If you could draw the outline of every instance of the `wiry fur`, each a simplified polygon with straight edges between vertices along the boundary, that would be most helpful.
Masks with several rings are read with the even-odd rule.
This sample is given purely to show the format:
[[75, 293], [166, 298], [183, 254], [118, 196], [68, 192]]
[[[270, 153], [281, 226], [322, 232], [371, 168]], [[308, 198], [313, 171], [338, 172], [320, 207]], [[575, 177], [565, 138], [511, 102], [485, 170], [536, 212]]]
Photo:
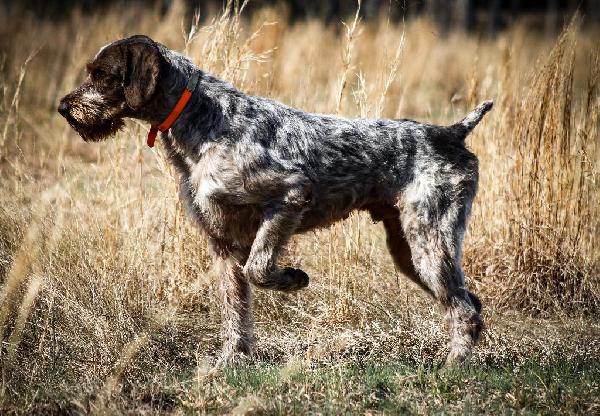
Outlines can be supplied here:
[[[118, 127], [122, 117], [134, 117], [156, 125], [163, 120], [174, 106], [192, 73], [199, 72], [200, 80], [187, 107], [169, 131], [161, 135], [170, 159], [181, 174], [181, 196], [192, 216], [208, 236], [213, 256], [223, 269], [225, 360], [234, 357], [237, 353], [250, 354], [253, 340], [249, 282], [261, 288], [289, 291], [305, 287], [310, 279], [302, 270], [277, 266], [278, 255], [292, 235], [328, 225], [346, 217], [354, 210], [368, 210], [375, 221], [384, 221], [389, 250], [397, 267], [447, 308], [451, 334], [449, 362], [460, 362], [467, 358], [481, 331], [480, 302], [465, 286], [461, 264], [461, 246], [478, 180], [478, 160], [464, 145], [465, 138], [493, 105], [485, 101], [460, 122], [450, 126], [435, 126], [410, 120], [354, 119], [307, 113], [265, 98], [246, 95], [229, 84], [201, 71], [188, 59], [145, 37], [138, 36], [115, 42], [103, 48], [90, 64], [89, 68], [108, 68], [112, 84], [93, 72], [80, 88], [63, 98], [60, 110], [85, 139], [95, 139], [106, 133], [106, 122]], [[103, 97], [97, 100], [91, 90]], [[99, 134], [90, 134], [97, 126]]]

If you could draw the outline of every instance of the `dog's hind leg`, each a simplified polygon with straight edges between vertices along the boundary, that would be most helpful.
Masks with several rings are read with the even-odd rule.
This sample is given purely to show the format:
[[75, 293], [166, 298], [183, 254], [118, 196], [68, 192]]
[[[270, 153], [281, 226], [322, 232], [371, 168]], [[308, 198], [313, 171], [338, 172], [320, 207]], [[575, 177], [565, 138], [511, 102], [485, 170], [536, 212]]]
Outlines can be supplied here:
[[399, 213], [398, 213], [392, 217], [385, 218], [383, 221], [384, 227], [386, 234], [386, 243], [394, 264], [399, 271], [416, 283], [423, 289], [430, 294], [431, 293], [428, 287], [422, 283], [417, 274], [412, 261], [410, 247], [404, 235], [399, 217]]
[[466, 224], [467, 213], [470, 203], [466, 203], [465, 199], [459, 198], [449, 205], [439, 204], [425, 195], [419, 200], [404, 204], [401, 210], [400, 219], [403, 230], [403, 235], [409, 247], [415, 274], [422, 287], [444, 306], [450, 330], [450, 351], [446, 361], [447, 364], [461, 363], [467, 359], [479, 337], [483, 325], [480, 317], [481, 305], [478, 298], [466, 288], [460, 262], [462, 238]]

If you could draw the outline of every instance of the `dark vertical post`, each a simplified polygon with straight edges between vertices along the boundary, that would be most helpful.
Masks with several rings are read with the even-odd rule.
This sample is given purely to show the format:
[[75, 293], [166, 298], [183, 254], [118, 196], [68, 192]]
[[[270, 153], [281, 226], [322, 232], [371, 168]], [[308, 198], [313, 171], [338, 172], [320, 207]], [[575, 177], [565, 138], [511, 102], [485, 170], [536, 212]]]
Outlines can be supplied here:
[[441, 34], [445, 34], [449, 31], [451, 20], [451, 2], [444, 0], [428, 0], [426, 9], [429, 15], [432, 16]]
[[466, 32], [472, 32], [475, 28], [475, 4], [474, 0], [456, 0], [454, 14], [456, 17], [457, 24]]
[[511, 23], [515, 23], [514, 22], [521, 11], [521, 0], [511, 0], [510, 3], [510, 15], [509, 19]]
[[551, 36], [555, 35], [558, 25], [558, 14], [559, 0], [547, 0], [546, 20], [545, 24], [547, 28], [545, 28], [547, 36]]
[[489, 8], [489, 27], [488, 25], [489, 36], [493, 38], [496, 36], [500, 28], [500, 24], [501, 0], [491, 0]]
[[587, 16], [586, 20], [588, 24], [593, 25], [600, 25], [600, 0], [587, 0], [586, 5], [585, 13]]

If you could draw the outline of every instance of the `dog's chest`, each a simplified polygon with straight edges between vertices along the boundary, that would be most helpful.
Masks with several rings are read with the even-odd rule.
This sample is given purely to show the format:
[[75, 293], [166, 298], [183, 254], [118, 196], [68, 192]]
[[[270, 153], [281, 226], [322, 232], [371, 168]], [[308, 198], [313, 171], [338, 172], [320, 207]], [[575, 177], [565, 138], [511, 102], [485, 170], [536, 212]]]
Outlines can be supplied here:
[[250, 245], [260, 224], [261, 212], [256, 206], [244, 200], [243, 184], [240, 173], [232, 163], [231, 159], [223, 149], [216, 148], [207, 150], [196, 163], [190, 163], [189, 173], [182, 176], [180, 195], [185, 204], [189, 214], [195, 219], [206, 234], [213, 238], [238, 245]]

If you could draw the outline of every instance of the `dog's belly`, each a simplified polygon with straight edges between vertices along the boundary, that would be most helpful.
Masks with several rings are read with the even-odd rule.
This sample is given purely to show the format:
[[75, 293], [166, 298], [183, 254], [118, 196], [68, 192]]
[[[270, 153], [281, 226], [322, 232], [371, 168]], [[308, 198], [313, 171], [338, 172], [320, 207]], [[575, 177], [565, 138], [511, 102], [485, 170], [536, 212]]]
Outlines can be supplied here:
[[320, 228], [326, 227], [336, 222], [344, 219], [348, 217], [354, 209], [344, 210], [334, 210], [310, 209], [304, 213], [301, 221], [296, 230], [299, 234], [305, 232]]
[[364, 182], [360, 183], [357, 181], [351, 186], [344, 188], [336, 188], [320, 189], [317, 193], [312, 205], [308, 210], [303, 213], [302, 219], [297, 229], [298, 232], [305, 232], [313, 229], [327, 227], [333, 223], [347, 218], [353, 211], [365, 209], [370, 210], [369, 207], [388, 203], [385, 199], [385, 197], [375, 185]]

